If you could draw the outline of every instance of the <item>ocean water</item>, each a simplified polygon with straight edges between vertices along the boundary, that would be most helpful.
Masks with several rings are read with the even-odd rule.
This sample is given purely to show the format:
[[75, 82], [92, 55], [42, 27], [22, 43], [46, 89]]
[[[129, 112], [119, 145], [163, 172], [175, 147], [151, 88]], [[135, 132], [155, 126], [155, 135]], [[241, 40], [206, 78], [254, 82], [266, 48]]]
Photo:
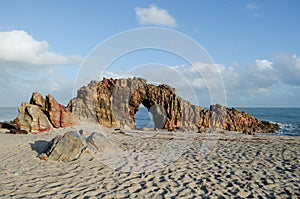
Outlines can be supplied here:
[[11, 121], [17, 117], [18, 113], [18, 108], [16, 107], [11, 107], [7, 108], [9, 107], [2, 108], [4, 107], [0, 107], [0, 122], [6, 122]]
[[135, 127], [136, 129], [147, 128], [154, 128], [154, 122], [153, 124], [152, 114], [143, 106], [141, 106], [140, 105], [138, 113], [137, 111], [134, 118], [135, 120]]
[[[238, 108], [239, 110], [244, 111], [249, 113], [255, 117], [261, 120], [272, 121], [270, 122], [279, 123], [280, 127], [279, 131], [271, 135], [300, 136], [300, 108]], [[152, 119], [152, 116], [144, 106], [140, 106], [139, 111], [136, 113], [135, 118], [136, 128], [153, 128], [154, 126]], [[0, 121], [10, 121], [17, 117], [18, 111], [17, 107], [12, 108], [0, 108]]]

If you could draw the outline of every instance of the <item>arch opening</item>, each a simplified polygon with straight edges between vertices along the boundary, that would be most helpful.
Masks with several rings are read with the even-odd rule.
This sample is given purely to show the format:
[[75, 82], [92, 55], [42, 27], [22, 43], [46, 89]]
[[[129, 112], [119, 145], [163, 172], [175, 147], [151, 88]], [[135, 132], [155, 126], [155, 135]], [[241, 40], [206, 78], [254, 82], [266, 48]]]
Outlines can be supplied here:
[[155, 126], [153, 121], [153, 117], [151, 112], [141, 103], [137, 112], [135, 113], [134, 118], [135, 129], [152, 128], [156, 127]]

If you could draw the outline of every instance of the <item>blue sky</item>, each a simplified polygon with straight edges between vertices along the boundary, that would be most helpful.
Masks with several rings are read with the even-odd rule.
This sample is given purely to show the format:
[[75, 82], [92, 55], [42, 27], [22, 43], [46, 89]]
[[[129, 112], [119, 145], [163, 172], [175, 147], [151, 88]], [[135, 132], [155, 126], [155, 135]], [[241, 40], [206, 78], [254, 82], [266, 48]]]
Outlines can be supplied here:
[[[0, 12], [0, 66], [2, 70], [0, 106], [17, 106], [23, 101], [28, 101], [32, 91], [38, 91], [43, 94], [52, 93], [60, 102], [65, 104], [72, 96], [72, 90], [76, 75], [82, 62], [97, 45], [112, 36], [121, 32], [136, 28], [149, 27], [163, 27], [178, 31], [190, 37], [203, 46], [216, 64], [224, 83], [228, 106], [300, 106], [300, 45], [299, 1], [232, 1], [228, 0], [198, 1], [70, 1], [8, 1], [1, 1]], [[172, 67], [190, 77], [195, 90], [198, 95], [199, 105], [207, 106], [211, 102], [206, 88], [197, 85], [198, 80], [192, 78], [191, 66], [184, 60], [168, 53], [144, 51], [130, 54], [121, 58], [113, 65], [109, 74], [116, 78], [121, 71], [125, 72], [137, 65], [158, 62]], [[197, 63], [198, 70], [205, 70], [204, 63]], [[184, 90], [184, 88], [178, 88], [179, 93]]]

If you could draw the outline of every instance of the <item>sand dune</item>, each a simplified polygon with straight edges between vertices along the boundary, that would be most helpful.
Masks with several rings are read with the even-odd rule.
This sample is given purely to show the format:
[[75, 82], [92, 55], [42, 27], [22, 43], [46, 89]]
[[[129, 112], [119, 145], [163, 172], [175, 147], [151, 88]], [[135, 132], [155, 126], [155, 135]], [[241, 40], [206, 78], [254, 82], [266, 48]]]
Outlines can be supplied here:
[[[111, 162], [103, 160], [99, 161], [99, 156], [89, 153], [85, 153], [75, 161], [67, 163], [41, 160], [37, 157], [42, 151], [48, 142], [58, 134], [63, 134], [62, 130], [42, 134], [18, 135], [0, 134], [0, 198], [25, 198], [50, 197], [57, 198], [127, 198], [201, 198], [205, 197], [218, 198], [274, 198], [300, 198], [300, 170], [299, 165], [300, 137], [262, 137], [243, 135], [237, 133], [221, 134], [214, 136], [195, 134], [191, 133], [186, 136], [164, 132], [150, 134], [143, 132], [111, 132], [107, 134], [117, 148], [127, 154], [124, 160], [119, 159], [120, 166], [116, 169]], [[152, 152], [161, 150], [161, 156], [153, 155], [158, 163], [151, 167], [142, 161], [150, 161], [150, 165], [155, 162], [146, 158]], [[170, 141], [175, 147], [167, 148]], [[171, 150], [177, 152], [172, 155]], [[179, 149], [184, 145], [184, 150]]]

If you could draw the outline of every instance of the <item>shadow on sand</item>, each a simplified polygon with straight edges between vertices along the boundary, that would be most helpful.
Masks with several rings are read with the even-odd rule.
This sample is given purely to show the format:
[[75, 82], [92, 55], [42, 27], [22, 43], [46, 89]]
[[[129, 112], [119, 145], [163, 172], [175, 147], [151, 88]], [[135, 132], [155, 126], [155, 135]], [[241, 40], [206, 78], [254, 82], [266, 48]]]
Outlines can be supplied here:
[[38, 140], [33, 143], [30, 143], [31, 149], [37, 152], [39, 156], [40, 155], [41, 155], [48, 144], [50, 142], [43, 140]]

